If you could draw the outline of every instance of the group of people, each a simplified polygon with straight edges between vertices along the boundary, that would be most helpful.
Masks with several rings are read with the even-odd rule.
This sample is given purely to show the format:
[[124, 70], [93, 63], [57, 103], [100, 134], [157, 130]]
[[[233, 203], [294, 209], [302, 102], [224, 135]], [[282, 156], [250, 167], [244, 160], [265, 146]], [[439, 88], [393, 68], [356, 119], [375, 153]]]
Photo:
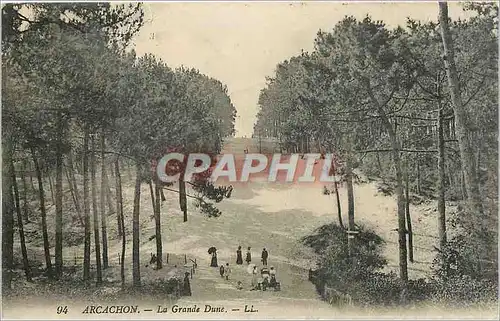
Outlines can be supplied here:
[[221, 277], [226, 278], [224, 279], [229, 280], [229, 277], [231, 273], [231, 268], [229, 267], [229, 263], [226, 263], [226, 266], [222, 265], [221, 264], [220, 269], [219, 267]]
[[[241, 246], [238, 246], [238, 248], [236, 252], [237, 254], [236, 263], [237, 265], [241, 265], [243, 264], [243, 260]], [[268, 258], [269, 254], [265, 247], [263, 250], [261, 256], [261, 260], [263, 264], [263, 265], [267, 266]], [[245, 262], [246, 260], [247, 265], [251, 263], [252, 259], [251, 251], [251, 247], [248, 247], [247, 250], [246, 257]]]
[[269, 270], [266, 265], [260, 270], [261, 274], [261, 279], [258, 278], [258, 271], [257, 266], [253, 266], [252, 275], [252, 280], [251, 282], [252, 290], [261, 290], [265, 291], [269, 288], [273, 288], [277, 291], [281, 290], [280, 289], [280, 283], [276, 279], [276, 271], [272, 265]]
[[[276, 290], [280, 290], [280, 283], [276, 279], [276, 270], [272, 267], [268, 268], [268, 261], [269, 253], [264, 247], [261, 254], [261, 261], [263, 266], [260, 270], [260, 279], [258, 276], [259, 272], [257, 267], [255, 264], [251, 264], [252, 258], [251, 247], [247, 247], [247, 250], [245, 260], [248, 266], [248, 273], [252, 274], [251, 285], [251, 290], [262, 290], [264, 291], [268, 288], [273, 288]], [[221, 277], [229, 281], [232, 271], [228, 262], [219, 266], [217, 265], [217, 256], [215, 247], [211, 247], [208, 252], [212, 255], [211, 266], [214, 267], [219, 267], [219, 272]], [[238, 246], [236, 253], [236, 265], [243, 265], [243, 258], [242, 247]], [[238, 281], [237, 286], [238, 289], [243, 289], [243, 285], [241, 281]]]

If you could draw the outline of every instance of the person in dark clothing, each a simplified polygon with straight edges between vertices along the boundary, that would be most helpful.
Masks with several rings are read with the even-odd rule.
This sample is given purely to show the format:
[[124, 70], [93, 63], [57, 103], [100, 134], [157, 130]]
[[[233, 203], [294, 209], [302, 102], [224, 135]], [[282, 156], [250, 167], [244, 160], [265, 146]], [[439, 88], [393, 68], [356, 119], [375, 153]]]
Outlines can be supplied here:
[[269, 286], [275, 288], [276, 288], [277, 284], [276, 277], [276, 269], [275, 271], [274, 267], [271, 267], [269, 272], [270, 276], [270, 282]]
[[224, 275], [224, 267], [222, 264], [220, 267], [220, 274], [222, 278]]
[[219, 267], [218, 263], [217, 262], [217, 249], [214, 247], [210, 247], [212, 248], [209, 248], [208, 252], [211, 256], [211, 262], [210, 266], [213, 267]]
[[241, 265], [243, 262], [242, 255], [241, 246], [238, 246], [237, 255], [236, 264]]
[[262, 260], [263, 265], [267, 266], [268, 253], [266, 249], [264, 248], [262, 252], [261, 258]]
[[211, 267], [218, 267], [217, 259], [217, 255], [215, 251], [214, 253], [212, 253], [211, 263]]
[[189, 272], [185, 272], [185, 275], [183, 285], [182, 295], [185, 296], [191, 296], [191, 291], [189, 277]]
[[250, 264], [251, 260], [251, 251], [250, 253], [251, 247], [248, 247], [246, 255], [246, 260], [247, 264]]

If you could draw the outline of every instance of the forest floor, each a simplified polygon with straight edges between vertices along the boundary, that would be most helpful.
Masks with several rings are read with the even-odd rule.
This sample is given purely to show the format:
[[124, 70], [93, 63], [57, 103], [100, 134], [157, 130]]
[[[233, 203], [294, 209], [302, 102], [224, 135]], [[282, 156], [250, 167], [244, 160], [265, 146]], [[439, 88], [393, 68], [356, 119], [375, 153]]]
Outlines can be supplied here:
[[[226, 199], [217, 205], [223, 214], [217, 218], [209, 218], [201, 214], [188, 198], [189, 217], [188, 222], [183, 222], [178, 203], [178, 194], [166, 191], [166, 201], [162, 203], [162, 233], [164, 260], [169, 252], [169, 263], [161, 270], [153, 270], [151, 266], [147, 267], [151, 253], [156, 253], [155, 239], [149, 240], [156, 232], [148, 185], [143, 184], [141, 192], [141, 274], [144, 283], [150, 283], [159, 278], [167, 278], [184, 265], [184, 255], [190, 265], [196, 259], [198, 269], [191, 280], [192, 296], [181, 298], [176, 304], [186, 306], [197, 304], [203, 308], [205, 304], [243, 310], [246, 305], [255, 307], [260, 313], [231, 312], [224, 314], [215, 314], [210, 318], [297, 318], [353, 316], [359, 315], [374, 317], [374, 313], [380, 317], [402, 316], [403, 310], [352, 311], [340, 310], [321, 301], [312, 283], [308, 282], [308, 267], [314, 267], [314, 257], [309, 249], [300, 244], [300, 238], [309, 234], [321, 225], [337, 221], [334, 195], [323, 195], [321, 187], [272, 183], [257, 180], [237, 185], [230, 199]], [[386, 241], [384, 253], [389, 263], [388, 269], [398, 272], [397, 221], [396, 202], [393, 196], [384, 196], [379, 193], [375, 182], [357, 184], [354, 189], [356, 221], [370, 227]], [[414, 263], [409, 263], [409, 278], [426, 277], [435, 254], [433, 248], [437, 240], [437, 215], [435, 202], [429, 202], [410, 206], [414, 235]], [[281, 291], [250, 291], [251, 276], [247, 271], [246, 265], [236, 266], [236, 249], [240, 245], [244, 252], [248, 245], [252, 247], [253, 263], [260, 265], [260, 253], [264, 247], [269, 250], [269, 265], [276, 267], [278, 280], [282, 285]], [[66, 294], [57, 295], [21, 281], [21, 276], [18, 281], [18, 296], [4, 299], [4, 315], [11, 317], [22, 316], [24, 312], [15, 308], [20, 301], [33, 299], [32, 304], [40, 307], [40, 299], [53, 302], [43, 306], [49, 314], [47, 318], [55, 317], [55, 306], [63, 303]], [[121, 241], [117, 234], [116, 215], [109, 215], [108, 220], [108, 251], [110, 267], [105, 273], [106, 286], [111, 291], [120, 287], [119, 254], [121, 250]], [[125, 275], [128, 283], [132, 283], [132, 265], [131, 261], [132, 245], [131, 232], [134, 188], [133, 181], [124, 170], [124, 206], [127, 234]], [[209, 268], [210, 258], [207, 251], [212, 245], [218, 249], [218, 265], [228, 263], [232, 266], [232, 274], [229, 281], [222, 279], [217, 268]], [[242, 153], [248, 145], [253, 152], [258, 152], [258, 139], [235, 138], [226, 145], [225, 152]], [[83, 244], [64, 247], [65, 265], [72, 265], [76, 262], [80, 272]], [[29, 256], [43, 262], [43, 250], [39, 237], [34, 241], [28, 236]], [[467, 315], [461, 311], [446, 311], [446, 317], [490, 317], [495, 311], [467, 311]], [[94, 288], [81, 300], [75, 299], [75, 310], [83, 309], [90, 299], [99, 301], [100, 292]], [[432, 307], [427, 312], [403, 311], [413, 317], [422, 318], [443, 314], [445, 310]], [[160, 314], [140, 315], [149, 318], [201, 318], [197, 315]], [[167, 298], [155, 299], [144, 296], [130, 298], [135, 304], [139, 302], [167, 304]], [[78, 234], [79, 228], [65, 216], [67, 232]], [[340, 193], [343, 209], [347, 209], [347, 192], [342, 186]], [[49, 206], [49, 232], [53, 233], [53, 206]], [[236, 289], [237, 280], [243, 283], [243, 290]], [[76, 278], [82, 278], [79, 271]], [[116, 297], [109, 299], [116, 303]]]

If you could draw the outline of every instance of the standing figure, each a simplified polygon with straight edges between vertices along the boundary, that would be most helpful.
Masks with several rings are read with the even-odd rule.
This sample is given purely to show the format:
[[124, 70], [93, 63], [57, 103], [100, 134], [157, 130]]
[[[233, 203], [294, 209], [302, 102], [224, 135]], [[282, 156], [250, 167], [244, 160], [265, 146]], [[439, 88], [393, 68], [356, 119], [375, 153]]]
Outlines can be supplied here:
[[251, 247], [248, 247], [246, 255], [246, 260], [247, 264], [250, 264], [251, 260], [251, 251], [250, 253]]
[[252, 290], [256, 289], [257, 287], [257, 275], [258, 271], [257, 270], [257, 266], [254, 266], [252, 272], [252, 281], [251, 279]]
[[224, 275], [224, 270], [225, 270], [223, 265], [221, 265], [219, 271], [220, 269], [220, 276], [223, 277]]
[[226, 263], [226, 267], [224, 269], [224, 273], [226, 280], [229, 280], [229, 277], [231, 273], [231, 270], [229, 266], [229, 263]]
[[263, 265], [266, 266], [267, 266], [268, 253], [266, 249], [264, 248], [262, 252], [262, 253], [261, 257]]
[[217, 252], [216, 254], [217, 249], [213, 246], [209, 248], [208, 253], [211, 254], [211, 262], [210, 266], [213, 267], [219, 267], [217, 261]]
[[216, 252], [213, 252], [212, 254], [211, 263], [211, 267], [218, 267], [217, 259], [217, 255]]
[[191, 291], [189, 277], [189, 272], [185, 272], [185, 275], [183, 285], [182, 295], [185, 296], [191, 296]]
[[271, 267], [269, 272], [270, 276], [270, 282], [269, 286], [275, 288], [277, 284], [276, 277], [276, 269], [275, 271], [274, 267]]
[[236, 263], [237, 265], [241, 265], [243, 262], [242, 255], [241, 246], [238, 246], [237, 255]]

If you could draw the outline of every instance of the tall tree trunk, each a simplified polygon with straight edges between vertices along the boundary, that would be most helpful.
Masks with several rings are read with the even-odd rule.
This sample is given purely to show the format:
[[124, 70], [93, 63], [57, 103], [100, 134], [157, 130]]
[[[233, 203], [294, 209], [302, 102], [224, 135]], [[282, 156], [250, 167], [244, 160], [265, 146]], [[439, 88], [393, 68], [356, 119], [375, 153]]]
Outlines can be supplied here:
[[75, 204], [76, 209], [77, 207], [77, 212], [81, 213], [81, 208], [80, 195], [78, 191], [78, 187], [74, 171], [73, 156], [72, 152], [70, 151], [67, 158], [68, 164], [68, 168], [69, 182], [74, 192], [75, 198], [76, 203]]
[[26, 171], [26, 161], [24, 158], [22, 161], [22, 176], [21, 174], [23, 189], [22, 195], [23, 203], [23, 217], [26, 223], [30, 222], [29, 221], [29, 203], [27, 193]]
[[469, 137], [470, 131], [467, 124], [468, 115], [466, 109], [463, 104], [460, 89], [460, 85], [455, 63], [453, 43], [452, 37], [449, 26], [448, 7], [447, 2], [439, 2], [439, 17], [444, 53], [444, 62], [448, 79], [448, 84], [451, 94], [452, 106], [453, 106], [457, 137], [464, 175], [469, 207], [473, 214], [479, 215], [478, 222], [482, 223], [483, 208], [480, 195], [478, 179], [476, 175], [475, 154]]
[[122, 223], [123, 210], [122, 197], [121, 174], [120, 176], [120, 162], [118, 156], [115, 160], [114, 164], [115, 168], [115, 184], [116, 200], [117, 218], [118, 236], [122, 236], [123, 232]]
[[58, 115], [57, 123], [58, 131], [58, 141], [56, 147], [56, 171], [55, 194], [55, 270], [56, 278], [60, 278], [62, 276], [63, 262], [63, 222], [62, 218], [63, 214], [62, 204], [63, 200], [62, 181], [63, 162], [62, 143], [61, 139], [63, 134], [62, 131], [62, 115]]
[[51, 196], [52, 203], [55, 204], [55, 200], [54, 189], [51, 176], [50, 173], [49, 169], [46, 173], [48, 178], [49, 185]]
[[[106, 202], [107, 182], [106, 174], [105, 153], [104, 155], [105, 147], [105, 140], [104, 129], [101, 134], [101, 177], [100, 200], [101, 221], [102, 241], [102, 259], [103, 269], [108, 269], [108, 255], [107, 232], [107, 222], [105, 210], [106, 205], [105, 200]], [[107, 198], [109, 199], [109, 194]]]
[[381, 118], [383, 124], [389, 135], [392, 148], [392, 157], [396, 175], [397, 215], [398, 213], [398, 232], [399, 254], [400, 278], [402, 282], [403, 292], [401, 293], [406, 293], [408, 282], [407, 259], [406, 234], [406, 227], [405, 198], [403, 192], [403, 178], [400, 154], [400, 144], [398, 140], [397, 134], [386, 113], [383, 107], [379, 102], [374, 95], [370, 85], [368, 82], [367, 87], [371, 100], [376, 107]]
[[445, 164], [445, 168], [447, 180], [444, 181], [448, 183], [448, 187], [451, 189], [453, 189], [455, 188], [457, 184], [455, 179], [456, 177], [452, 172], [450, 164], [446, 164], [446, 162], [444, 162]]
[[53, 275], [52, 266], [50, 252], [50, 248], [48, 236], [47, 223], [46, 218], [45, 195], [43, 185], [43, 181], [42, 174], [36, 155], [33, 149], [31, 150], [37, 176], [40, 202], [40, 208], [42, 224], [42, 230], [44, 249], [45, 258], [48, 277], [52, 279]]
[[[477, 151], [477, 159], [476, 163], [477, 167], [476, 172], [476, 177], [478, 178], [478, 182], [480, 181], [481, 173], [481, 154], [481, 148], [482, 147], [478, 146]], [[481, 141], [481, 139], [478, 140]]]
[[164, 190], [162, 189], [160, 190], [161, 200], [162, 202], [166, 201], [166, 196], [165, 198]]
[[380, 177], [381, 176], [383, 176], [383, 170], [380, 158], [380, 153], [378, 152], [377, 151], [376, 156], [377, 164]]
[[105, 172], [103, 177], [104, 177], [105, 190], [106, 194], [106, 199], [108, 207], [108, 212], [109, 210], [108, 216], [114, 214], [115, 212], [115, 210], [113, 206], [113, 201], [112, 194], [108, 177], [107, 172]]
[[438, 232], [440, 249], [443, 251], [447, 243], [446, 228], [445, 200], [445, 188], [444, 184], [445, 180], [445, 144], [443, 130], [443, 116], [441, 103], [439, 103], [438, 118]]
[[420, 195], [422, 194], [421, 183], [421, 174], [420, 163], [420, 159], [418, 155], [416, 156], [417, 168], [417, 194]]
[[[281, 116], [282, 115], [278, 114], [277, 135], [278, 133], [279, 142], [279, 146], [280, 154], [284, 153], [283, 152], [283, 143], [281, 129]], [[289, 153], [288, 150], [287, 153]]]
[[154, 209], [155, 213], [155, 227], [156, 237], [157, 259], [157, 269], [161, 269], [162, 267], [162, 245], [161, 222], [161, 212], [160, 191], [161, 187], [159, 185], [157, 181], [155, 184], [155, 205]]
[[94, 231], [95, 253], [97, 280], [98, 285], [102, 283], [102, 274], [101, 259], [100, 244], [99, 221], [99, 216], [97, 204], [97, 192], [96, 169], [95, 144], [94, 134], [91, 137], [91, 153], [90, 157], [91, 165], [90, 163], [91, 171], [91, 181], [92, 189], [91, 193], [92, 199], [93, 219]]
[[81, 225], [84, 226], [84, 220], [82, 216], [80, 205], [76, 197], [72, 182], [71, 181], [67, 167], [65, 171], [65, 172], [68, 183], [70, 190], [71, 195], [74, 203], [76, 212]]
[[413, 251], [413, 239], [412, 222], [410, 212], [410, 208], [409, 185], [409, 179], [408, 166], [408, 162], [406, 163], [405, 174], [405, 209], [406, 219], [408, 238], [408, 255], [409, 261], [413, 263], [414, 262]]
[[141, 187], [141, 168], [138, 163], [136, 166], [136, 174], [135, 193], [134, 197], [133, 218], [133, 253], [132, 257], [133, 261], [133, 287], [141, 287], [140, 264], [140, 255], [139, 251], [140, 241], [140, 228], [139, 219]]
[[37, 194], [38, 192], [35, 187], [33, 180], [33, 175], [31, 174], [35, 171], [34, 168], [31, 167], [31, 163], [30, 165], [30, 182], [33, 193], [33, 194]]
[[338, 184], [337, 182], [334, 182], [334, 187], [336, 198], [337, 208], [338, 218], [339, 224], [342, 229], [345, 229], [342, 218], [342, 212], [340, 199], [339, 195]]
[[148, 184], [150, 190], [150, 194], [152, 205], [153, 213], [155, 213], [155, 193], [153, 189], [153, 187], [152, 180], [150, 180], [149, 179]]
[[28, 258], [25, 239], [23, 224], [23, 219], [20, 204], [19, 189], [18, 191], [17, 181], [15, 173], [14, 163], [11, 158], [11, 167], [13, 186], [15, 203], [16, 207], [18, 228], [19, 235], [24, 268], [27, 281], [31, 282], [31, 270], [28, 262]]
[[406, 288], [408, 282], [407, 261], [406, 234], [406, 224], [405, 220], [406, 216], [405, 209], [405, 199], [403, 194], [402, 181], [402, 175], [400, 155], [399, 147], [399, 143], [396, 141], [393, 148], [393, 158], [395, 166], [396, 172], [396, 180], [397, 184], [396, 189], [398, 209], [398, 229], [400, 272], [400, 277], [403, 282], [403, 286]]
[[121, 262], [120, 272], [122, 284], [123, 289], [125, 285], [125, 272], [124, 268], [125, 264], [124, 262], [125, 258], [126, 240], [124, 219], [122, 194], [121, 183], [120, 167], [119, 158], [117, 157], [115, 161], [115, 171], [116, 193], [116, 203], [118, 222], [119, 234], [122, 238], [122, 243]]
[[[348, 208], [348, 231], [355, 231], [354, 209], [355, 211], [354, 204], [353, 176], [352, 173], [352, 162], [351, 155], [348, 155], [346, 165], [346, 182], [347, 186]], [[353, 243], [354, 234], [348, 234], [348, 244], [349, 256], [351, 256], [353, 252], [353, 248], [354, 242]]]
[[90, 255], [91, 239], [90, 216], [89, 189], [89, 181], [88, 168], [89, 162], [88, 158], [89, 146], [89, 134], [88, 129], [84, 129], [83, 156], [83, 203], [85, 223], [84, 228], [84, 259], [83, 276], [85, 281], [90, 281]]
[[2, 287], [3, 293], [7, 293], [11, 288], [13, 261], [14, 226], [14, 203], [12, 197], [12, 176], [10, 163], [12, 162], [13, 152], [13, 148], [11, 139], [4, 128], [2, 128], [2, 191], [3, 189], [2, 198]]
[[467, 200], [468, 198], [468, 197], [465, 180], [465, 175], [463, 171], [464, 170], [460, 170], [460, 186], [463, 200]]
[[180, 208], [183, 213], [183, 222], [187, 222], [188, 219], [187, 214], [187, 208], [186, 189], [186, 184], [184, 180], [183, 173], [179, 178], [179, 202]]
[[348, 208], [348, 226], [349, 230], [353, 231], [355, 229], [354, 210], [355, 210], [354, 205], [354, 197], [353, 184], [352, 167], [352, 162], [349, 157], [346, 164], [346, 182], [347, 186]]

